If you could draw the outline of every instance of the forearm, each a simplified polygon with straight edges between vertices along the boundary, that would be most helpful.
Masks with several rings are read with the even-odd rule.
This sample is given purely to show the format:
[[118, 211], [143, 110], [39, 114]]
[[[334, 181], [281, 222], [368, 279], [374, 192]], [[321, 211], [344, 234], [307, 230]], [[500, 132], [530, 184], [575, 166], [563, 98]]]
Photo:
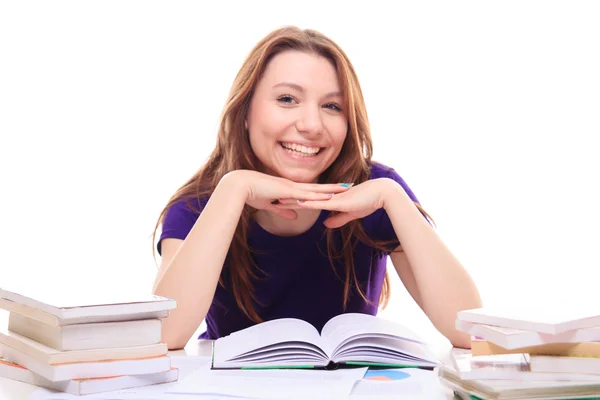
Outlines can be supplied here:
[[423, 217], [401, 186], [393, 182], [384, 199], [384, 208], [392, 223], [395, 232], [409, 261], [422, 303], [422, 307], [436, 328], [456, 346], [461, 347], [470, 347], [470, 336], [454, 329], [457, 312], [461, 310], [481, 307], [481, 300], [477, 289], [470, 276]]
[[175, 299], [178, 307], [163, 322], [163, 340], [172, 348], [183, 347], [205, 317], [212, 302], [221, 271], [245, 202], [243, 188], [229, 177], [225, 177], [217, 187], [187, 237], [170, 263], [163, 268], [155, 283], [154, 294]]

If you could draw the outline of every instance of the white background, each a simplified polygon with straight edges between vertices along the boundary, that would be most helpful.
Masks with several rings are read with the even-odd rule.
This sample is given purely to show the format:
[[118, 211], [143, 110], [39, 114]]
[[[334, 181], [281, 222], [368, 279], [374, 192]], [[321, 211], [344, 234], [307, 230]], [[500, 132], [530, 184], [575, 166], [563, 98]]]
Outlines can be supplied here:
[[[0, 4], [0, 163], [1, 171], [0, 287], [22, 287], [41, 296], [55, 292], [150, 290], [156, 272], [149, 239], [159, 213], [170, 196], [204, 161], [214, 145], [218, 117], [236, 72], [253, 45], [272, 29], [288, 24], [320, 30], [340, 44], [356, 66], [366, 99], [375, 147], [375, 159], [392, 166], [403, 176], [437, 223], [439, 233], [474, 278], [486, 305], [513, 307], [563, 307], [600, 309], [597, 292], [599, 257], [598, 135], [600, 128], [600, 6], [593, 1], [413, 2], [387, 6], [354, 2], [165, 2], [143, 1], [63, 2], [5, 2]], [[392, 303], [382, 314], [411, 326], [432, 340], [440, 337], [395, 278]]]

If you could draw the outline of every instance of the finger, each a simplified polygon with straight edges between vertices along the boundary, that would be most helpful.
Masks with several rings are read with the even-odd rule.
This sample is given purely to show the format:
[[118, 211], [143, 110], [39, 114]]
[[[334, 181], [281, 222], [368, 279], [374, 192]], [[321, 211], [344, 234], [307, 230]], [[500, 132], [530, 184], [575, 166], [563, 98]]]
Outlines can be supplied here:
[[297, 184], [299, 188], [306, 191], [310, 191], [320, 193], [341, 193], [347, 191], [354, 185], [350, 183], [351, 184]]
[[328, 193], [321, 193], [309, 191], [302, 190], [294, 191], [290, 197], [296, 200], [309, 201], [307, 200], [314, 201], [326, 201], [332, 198], [334, 194], [330, 192]]
[[292, 198], [282, 198], [278, 199], [278, 204], [297, 204], [297, 200]]
[[274, 208], [279, 209], [300, 209], [302, 208], [295, 199], [293, 203], [285, 204], [279, 204], [273, 205]]
[[285, 219], [289, 220], [293, 220], [297, 219], [297, 214], [294, 210], [281, 208], [278, 208], [278, 206], [273, 206], [275, 207], [268, 208], [277, 215]]
[[297, 204], [297, 199], [291, 198], [280, 198], [272, 201], [271, 202], [272, 205], [289, 204]]
[[345, 211], [341, 209], [341, 203], [333, 198], [329, 200], [298, 200], [298, 204], [301, 208], [316, 209], [334, 211]]
[[355, 219], [357, 218], [355, 217], [354, 217], [347, 213], [341, 213], [328, 218], [322, 223], [324, 223], [326, 227], [334, 229], [334, 228], [338, 228], [342, 226]]

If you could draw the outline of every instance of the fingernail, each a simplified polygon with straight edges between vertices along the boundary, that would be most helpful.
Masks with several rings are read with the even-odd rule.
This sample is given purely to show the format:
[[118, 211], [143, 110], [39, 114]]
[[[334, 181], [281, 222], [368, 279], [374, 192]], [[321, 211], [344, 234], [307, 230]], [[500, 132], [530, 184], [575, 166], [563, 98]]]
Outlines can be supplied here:
[[326, 193], [324, 194], [330, 197], [333, 197], [335, 195], [332, 193]]
[[350, 187], [354, 184], [352, 183], [341, 183], [340, 186], [344, 187], [348, 188], [346, 187]]

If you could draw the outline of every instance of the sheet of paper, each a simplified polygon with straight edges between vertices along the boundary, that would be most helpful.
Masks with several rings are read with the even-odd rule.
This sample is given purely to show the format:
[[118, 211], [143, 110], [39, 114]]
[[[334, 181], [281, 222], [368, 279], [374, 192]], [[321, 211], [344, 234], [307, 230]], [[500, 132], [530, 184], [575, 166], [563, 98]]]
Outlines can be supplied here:
[[63, 393], [58, 393], [41, 388], [29, 400], [74, 400], [79, 399], [94, 400], [169, 400], [173, 399], [184, 400], [193, 398], [203, 400], [261, 399], [302, 398], [348, 398], [355, 383], [365, 375], [367, 368], [343, 369], [333, 371], [311, 370], [221, 370], [213, 371], [208, 369], [207, 360], [199, 357], [193, 360], [184, 357], [180, 359], [175, 359], [174, 366], [193, 371], [187, 373], [186, 377], [177, 382], [82, 396], [75, 396]]
[[171, 356], [171, 364], [173, 368], [178, 368], [179, 372], [179, 382], [183, 381], [189, 374], [197, 370], [210, 370], [211, 356]]
[[37, 390], [37, 387], [32, 385], [2, 377], [0, 377], [0, 400], [29, 399], [32, 394]]
[[401, 400], [417, 399], [436, 400], [447, 400], [448, 394], [441, 384], [438, 377], [437, 372], [417, 369], [386, 369], [384, 370], [369, 370], [363, 379], [357, 382], [351, 393], [350, 399]]
[[210, 393], [233, 396], [244, 396], [263, 399], [326, 398], [348, 398], [356, 381], [361, 379], [366, 372], [367, 368], [357, 368], [355, 369], [342, 369], [334, 371], [312, 370], [223, 370], [215, 371], [197, 370], [191, 374], [173, 390], [164, 394], [206, 394]]
[[148, 400], [167, 400], [163, 393], [152, 393], [138, 392], [121, 394], [118, 392], [107, 392], [90, 395], [78, 396], [66, 393], [61, 393], [52, 391], [42, 388], [40, 388], [33, 393], [27, 400], [78, 400], [82, 399], [89, 400], [121, 400], [132, 399], [139, 400], [143, 399]]
[[126, 392], [124, 393], [111, 392], [93, 395], [81, 396], [75, 396], [67, 394], [48, 393], [46, 394], [39, 393], [36, 397], [29, 397], [28, 400], [77, 400], [81, 399], [90, 400], [186, 400], [190, 399], [203, 400], [257, 400], [252, 398], [215, 394], [210, 393], [189, 395], [139, 392]]

